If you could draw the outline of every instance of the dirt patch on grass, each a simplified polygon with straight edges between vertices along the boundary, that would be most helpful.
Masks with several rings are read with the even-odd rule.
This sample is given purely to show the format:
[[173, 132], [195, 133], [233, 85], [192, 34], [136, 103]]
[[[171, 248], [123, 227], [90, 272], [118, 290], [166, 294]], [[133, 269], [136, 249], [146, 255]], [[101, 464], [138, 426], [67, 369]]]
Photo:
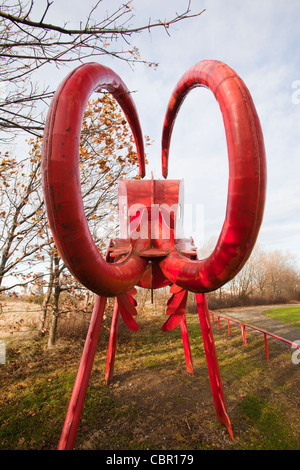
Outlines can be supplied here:
[[[224, 428], [215, 422], [213, 433], [210, 424], [215, 421], [215, 416], [209, 384], [202, 373], [191, 376], [184, 370], [165, 368], [163, 367], [152, 372], [145, 370], [126, 378], [119, 377], [120, 385], [114, 391], [122, 401], [135, 410], [139, 416], [134, 425], [133, 435], [137, 445], [150, 444], [153, 449], [173, 449], [194, 448], [203, 449], [213, 447], [212, 442], [217, 441], [220, 448], [232, 446], [232, 441]], [[216, 440], [216, 428], [218, 436]], [[198, 425], [201, 420], [201, 426]]]

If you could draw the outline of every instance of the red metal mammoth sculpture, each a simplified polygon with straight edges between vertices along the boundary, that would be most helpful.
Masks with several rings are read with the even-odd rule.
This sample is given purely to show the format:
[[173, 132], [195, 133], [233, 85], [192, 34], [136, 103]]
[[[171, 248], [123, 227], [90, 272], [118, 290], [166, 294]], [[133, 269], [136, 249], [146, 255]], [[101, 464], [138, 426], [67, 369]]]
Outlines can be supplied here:
[[[233, 437], [231, 425], [227, 412], [205, 294], [222, 286], [237, 274], [250, 256], [262, 222], [265, 199], [266, 173], [265, 151], [260, 123], [249, 91], [239, 76], [222, 61], [206, 60], [193, 65], [182, 77], [175, 88], [168, 105], [162, 132], [162, 172], [164, 180], [146, 180], [143, 138], [137, 112], [130, 93], [120, 77], [110, 69], [96, 63], [86, 63], [69, 74], [56, 91], [47, 118], [44, 136], [42, 162], [44, 194], [48, 217], [55, 242], [61, 256], [69, 270], [80, 283], [97, 295], [78, 372], [58, 447], [60, 449], [73, 449], [96, 349], [107, 297], [116, 297], [110, 333], [105, 381], [112, 380], [119, 320], [121, 316], [128, 328], [136, 330], [135, 286], [154, 289], [169, 285], [171, 294], [167, 308], [168, 319], [162, 327], [164, 332], [180, 326], [182, 334], [187, 371], [194, 374], [185, 313], [188, 290], [195, 293], [214, 404], [218, 420], [227, 427], [229, 434]], [[207, 87], [213, 92], [222, 112], [227, 142], [229, 169], [227, 205], [224, 223], [214, 250], [207, 259], [197, 260], [197, 251], [191, 239], [177, 238], [177, 227], [181, 222], [180, 209], [183, 203], [181, 193], [181, 181], [167, 180], [170, 140], [175, 119], [182, 103], [189, 91], [198, 86]], [[140, 180], [119, 180], [119, 206], [121, 238], [111, 240], [105, 260], [100, 254], [92, 238], [85, 215], [81, 194], [79, 167], [79, 145], [83, 113], [91, 93], [103, 89], [109, 91], [121, 106], [133, 132], [138, 154]]]

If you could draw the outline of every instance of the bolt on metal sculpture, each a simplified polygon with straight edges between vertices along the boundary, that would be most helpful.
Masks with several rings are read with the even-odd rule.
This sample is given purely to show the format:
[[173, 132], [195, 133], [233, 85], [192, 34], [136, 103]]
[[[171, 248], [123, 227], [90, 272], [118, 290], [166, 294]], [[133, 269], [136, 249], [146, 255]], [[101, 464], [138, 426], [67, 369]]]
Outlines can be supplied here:
[[[169, 102], [163, 127], [162, 140], [162, 180], [144, 180], [145, 168], [143, 138], [136, 109], [130, 93], [118, 75], [108, 68], [96, 63], [84, 64], [69, 74], [56, 91], [48, 115], [45, 129], [42, 161], [44, 193], [48, 216], [55, 243], [63, 260], [77, 280], [97, 295], [84, 348], [59, 444], [58, 449], [73, 449], [96, 349], [107, 297], [116, 297], [111, 327], [105, 378], [107, 384], [112, 379], [120, 315], [130, 330], [137, 330], [136, 316], [135, 285], [152, 290], [169, 285], [171, 295], [167, 308], [168, 319], [162, 327], [163, 331], [181, 327], [187, 371], [194, 374], [185, 312], [188, 290], [195, 293], [216, 416], [233, 438], [232, 427], [227, 413], [206, 298], [206, 293], [223, 286], [239, 272], [249, 257], [256, 241], [263, 216], [265, 199], [266, 173], [265, 151], [260, 123], [250, 93], [241, 78], [222, 61], [206, 60], [196, 64], [185, 73], [176, 86]], [[193, 239], [177, 238], [177, 228], [181, 223], [182, 181], [166, 180], [168, 173], [169, 145], [175, 118], [184, 99], [190, 90], [198, 86], [206, 87], [213, 92], [220, 106], [225, 127], [229, 162], [229, 178], [226, 217], [214, 251], [205, 259], [198, 261]], [[84, 212], [81, 194], [79, 167], [79, 145], [83, 113], [91, 93], [103, 89], [109, 91], [121, 106], [133, 132], [138, 154], [140, 180], [119, 180], [120, 238], [111, 240], [105, 261], [93, 241]]]

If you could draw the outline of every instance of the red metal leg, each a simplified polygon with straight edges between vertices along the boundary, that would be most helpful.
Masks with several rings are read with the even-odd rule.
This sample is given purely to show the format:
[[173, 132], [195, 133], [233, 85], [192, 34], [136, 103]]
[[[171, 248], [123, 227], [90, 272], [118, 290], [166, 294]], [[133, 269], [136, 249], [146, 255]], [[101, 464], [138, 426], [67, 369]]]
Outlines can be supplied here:
[[187, 372], [193, 375], [194, 375], [194, 371], [193, 367], [191, 351], [189, 337], [187, 327], [186, 319], [185, 315], [184, 315], [181, 320], [180, 325], [182, 335], [184, 351], [186, 363]]
[[113, 375], [114, 363], [116, 350], [117, 338], [119, 324], [120, 316], [120, 311], [119, 311], [117, 299], [115, 301], [114, 308], [111, 325], [109, 342], [108, 349], [107, 364], [106, 369], [105, 378], [106, 386], [111, 379], [112, 381]]
[[166, 313], [169, 317], [167, 321], [162, 325], [162, 331], [167, 331], [171, 330], [175, 328], [180, 324], [182, 338], [187, 370], [188, 373], [194, 374], [189, 338], [185, 314], [186, 305], [188, 293], [187, 291], [180, 288], [179, 289], [175, 286], [169, 291], [173, 293], [167, 303], [168, 307]]
[[225, 400], [223, 390], [219, 369], [216, 351], [213, 336], [210, 320], [206, 296], [205, 294], [195, 294], [203, 340], [207, 363], [212, 392], [217, 418], [223, 425], [225, 425], [232, 439], [233, 439], [232, 427], [226, 410]]
[[72, 450], [73, 448], [80, 419], [85, 397], [91, 371], [96, 350], [106, 303], [106, 297], [97, 296], [91, 319], [89, 328], [82, 356], [72, 394], [69, 405], [65, 421], [60, 440], [58, 446], [58, 450]]

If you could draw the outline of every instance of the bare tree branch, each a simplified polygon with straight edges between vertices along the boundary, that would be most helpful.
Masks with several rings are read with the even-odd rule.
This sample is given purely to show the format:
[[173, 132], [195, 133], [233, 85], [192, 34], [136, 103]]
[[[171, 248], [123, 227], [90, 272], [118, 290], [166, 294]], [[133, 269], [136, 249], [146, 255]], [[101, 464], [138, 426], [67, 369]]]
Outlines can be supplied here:
[[[82, 29], [70, 29], [51, 24], [43, 23], [44, 14], [40, 22], [35, 22], [28, 19], [14, 16], [15, 15], [8, 14], [0, 10], [0, 17], [5, 18], [16, 24], [22, 24], [36, 28], [41, 28], [58, 32], [62, 34], [73, 35], [96, 35], [94, 34], [103, 35], [109, 35], [110, 37], [113, 35], [129, 35], [152, 29], [155, 27], [162, 27], [168, 28], [172, 25], [180, 21], [200, 16], [205, 10], [202, 11], [195, 14], [189, 14], [190, 10], [190, 2], [187, 10], [183, 14], [178, 14], [172, 19], [163, 21], [159, 20], [153, 23], [150, 22], [146, 25], [133, 28], [128, 27], [128, 28], [121, 27], [111, 28], [104, 27], [100, 28], [96, 26], [92, 27], [88, 26], [91, 15], [100, 2], [95, 6], [91, 11], [88, 17], [86, 27]], [[126, 13], [126, 6], [131, 2], [129, 2], [122, 7], [122, 12], [119, 17]]]
[[204, 11], [191, 13], [191, 1], [187, 1], [187, 7], [183, 13], [177, 13], [170, 19], [151, 21], [144, 25], [133, 26], [132, 21], [134, 17], [130, 2], [123, 3], [114, 11], [105, 15], [100, 10], [101, 1], [97, 0], [78, 27], [72, 28], [68, 27], [66, 23], [62, 25], [47, 23], [46, 18], [55, 0], [48, 0], [42, 13], [39, 21], [31, 20], [34, 13], [34, 1], [19, 0], [14, 4], [4, 0], [0, 9], [0, 80], [3, 86], [7, 85], [6, 90], [0, 89], [0, 108], [2, 112], [0, 123], [0, 132], [2, 129], [2, 140], [22, 130], [36, 136], [42, 136], [44, 119], [41, 113], [48, 104], [53, 92], [46, 89], [40, 89], [35, 77], [37, 72], [51, 62], [58, 67], [68, 63], [79, 63], [90, 58], [109, 56], [126, 62], [131, 66], [138, 63], [156, 67], [157, 63], [142, 59], [137, 48], [132, 44], [134, 35], [162, 27], [169, 36], [171, 26], [181, 21], [188, 20], [199, 17]]

